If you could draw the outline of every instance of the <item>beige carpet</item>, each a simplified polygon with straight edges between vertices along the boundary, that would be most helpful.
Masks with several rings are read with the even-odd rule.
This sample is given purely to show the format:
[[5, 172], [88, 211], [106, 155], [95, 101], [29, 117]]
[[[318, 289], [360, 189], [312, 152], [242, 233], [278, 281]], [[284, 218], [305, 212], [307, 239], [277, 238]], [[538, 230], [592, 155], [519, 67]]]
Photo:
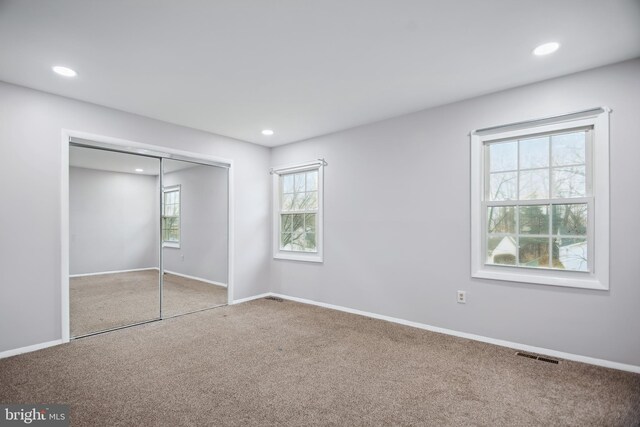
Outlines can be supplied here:
[[[77, 277], [70, 279], [70, 322], [71, 336], [80, 336], [121, 326], [133, 324], [158, 318], [160, 305], [159, 299], [158, 270], [146, 270], [133, 272]], [[228, 303], [226, 288], [170, 274], [165, 274], [164, 287], [163, 318], [220, 305]]]
[[341, 426], [381, 425], [583, 426], [635, 426], [640, 421], [640, 375], [566, 361], [556, 365], [517, 356], [513, 350], [298, 303], [261, 300], [215, 309], [72, 341], [68, 344], [0, 361], [0, 403], [34, 402], [71, 404], [72, 426], [280, 426], [330, 425]]
[[223, 287], [166, 273], [164, 276], [163, 308], [163, 317], [169, 317], [181, 314], [227, 304], [227, 289]]

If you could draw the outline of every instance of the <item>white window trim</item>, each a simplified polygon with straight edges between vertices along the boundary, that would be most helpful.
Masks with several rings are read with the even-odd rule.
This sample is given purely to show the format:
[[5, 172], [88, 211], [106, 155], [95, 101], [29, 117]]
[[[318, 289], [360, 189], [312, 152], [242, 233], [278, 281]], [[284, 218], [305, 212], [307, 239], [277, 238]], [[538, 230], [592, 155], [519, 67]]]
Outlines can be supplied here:
[[[323, 222], [324, 190], [324, 184], [323, 171], [325, 163], [323, 159], [316, 161], [298, 164], [279, 167], [271, 169], [272, 179], [272, 193], [273, 197], [272, 201], [273, 233], [272, 239], [273, 243], [273, 258], [277, 259], [323, 263], [323, 232], [324, 226]], [[310, 170], [318, 170], [318, 206], [316, 224], [316, 238], [317, 252], [290, 251], [285, 251], [280, 249], [280, 175]]]
[[[603, 107], [595, 109], [548, 118], [474, 131], [470, 133], [471, 143], [471, 276], [475, 278], [499, 280], [557, 286], [603, 290], [609, 290], [609, 125], [610, 109]], [[485, 165], [484, 156], [486, 143], [497, 140], [518, 137], [535, 133], [545, 133], [586, 126], [593, 126], [592, 157], [591, 161], [592, 195], [594, 202], [592, 219], [592, 244], [594, 248], [589, 255], [591, 262], [591, 272], [586, 272], [538, 269], [489, 265], [485, 264], [484, 236], [485, 228], [482, 210], [485, 191]]]
[[179, 222], [179, 234], [180, 238], [177, 242], [169, 241], [163, 241], [162, 248], [171, 248], [180, 249], [181, 245], [182, 235], [181, 229], [182, 223], [182, 204], [181, 197], [182, 193], [180, 184], [176, 185], [163, 187], [163, 195], [162, 206], [163, 210], [162, 212], [164, 218], [164, 197], [165, 193], [169, 192], [178, 191], [179, 207], [179, 216], [178, 214]]

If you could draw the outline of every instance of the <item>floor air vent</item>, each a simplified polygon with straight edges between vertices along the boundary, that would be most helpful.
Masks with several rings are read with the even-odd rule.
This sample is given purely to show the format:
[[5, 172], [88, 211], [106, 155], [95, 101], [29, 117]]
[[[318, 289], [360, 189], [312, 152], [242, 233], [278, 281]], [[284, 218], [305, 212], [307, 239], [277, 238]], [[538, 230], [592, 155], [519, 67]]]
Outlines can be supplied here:
[[281, 302], [285, 301], [281, 298], [273, 296], [267, 296], [269, 297], [265, 297], [265, 299], [269, 300], [278, 301], [276, 302]]
[[541, 356], [537, 356], [532, 354], [520, 352], [517, 352], [516, 355], [528, 358], [545, 362], [550, 363], [557, 364], [560, 362], [557, 360]]

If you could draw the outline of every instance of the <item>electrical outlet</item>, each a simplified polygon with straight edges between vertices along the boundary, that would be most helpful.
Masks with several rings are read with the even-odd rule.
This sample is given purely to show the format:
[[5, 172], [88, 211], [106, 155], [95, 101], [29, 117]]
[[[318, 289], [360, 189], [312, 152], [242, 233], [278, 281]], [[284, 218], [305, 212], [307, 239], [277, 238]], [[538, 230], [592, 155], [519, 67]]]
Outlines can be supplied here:
[[463, 304], [467, 303], [466, 302], [466, 291], [457, 290], [457, 302]]

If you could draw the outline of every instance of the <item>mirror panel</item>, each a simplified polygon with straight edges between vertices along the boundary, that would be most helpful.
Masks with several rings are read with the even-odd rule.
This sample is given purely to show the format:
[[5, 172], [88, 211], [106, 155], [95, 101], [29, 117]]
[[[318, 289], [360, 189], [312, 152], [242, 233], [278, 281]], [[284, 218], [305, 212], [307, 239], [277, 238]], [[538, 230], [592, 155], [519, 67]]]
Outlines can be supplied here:
[[228, 169], [220, 167], [169, 159], [162, 159], [163, 174], [162, 179], [162, 251], [163, 265], [162, 318], [169, 317], [227, 304], [228, 262]]
[[71, 145], [70, 150], [69, 187], [70, 305], [70, 331], [73, 338], [160, 318], [159, 256], [160, 234], [159, 208], [160, 204], [160, 159]]

